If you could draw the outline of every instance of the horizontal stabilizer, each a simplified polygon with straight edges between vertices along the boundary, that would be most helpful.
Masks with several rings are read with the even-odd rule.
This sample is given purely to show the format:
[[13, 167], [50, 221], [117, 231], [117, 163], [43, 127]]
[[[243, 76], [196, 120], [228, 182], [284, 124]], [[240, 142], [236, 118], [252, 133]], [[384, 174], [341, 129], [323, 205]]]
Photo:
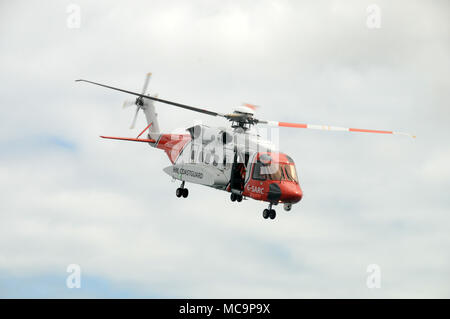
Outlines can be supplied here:
[[119, 137], [101, 136], [100, 136], [101, 138], [110, 139], [120, 140], [127, 141], [143, 142], [150, 143], [154, 143], [157, 142], [153, 139], [145, 139], [135, 138]]

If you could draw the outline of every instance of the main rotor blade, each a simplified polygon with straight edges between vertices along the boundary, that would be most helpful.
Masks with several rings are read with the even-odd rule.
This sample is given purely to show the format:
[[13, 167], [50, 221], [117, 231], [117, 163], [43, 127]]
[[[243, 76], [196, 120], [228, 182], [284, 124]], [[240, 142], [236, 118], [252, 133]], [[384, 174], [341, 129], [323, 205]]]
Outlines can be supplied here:
[[349, 128], [332, 126], [320, 125], [316, 125], [297, 123], [282, 122], [270, 121], [257, 121], [261, 124], [266, 124], [272, 126], [284, 127], [299, 128], [314, 129], [318, 130], [335, 131], [360, 132], [367, 133], [390, 134], [397, 135], [405, 135], [413, 138], [417, 137], [408, 133], [392, 131], [382, 130], [365, 129], [353, 128]]
[[197, 112], [213, 116], [219, 116], [223, 117], [223, 114], [222, 114], [204, 109], [199, 108], [174, 102], [166, 100], [161, 99], [147, 95], [145, 95], [130, 91], [110, 86], [107, 85], [94, 82], [87, 80], [79, 79], [75, 81], [78, 82], [84, 82], [89, 83], [107, 88], [119, 91], [137, 96], [148, 99], [167, 104], [178, 107]]

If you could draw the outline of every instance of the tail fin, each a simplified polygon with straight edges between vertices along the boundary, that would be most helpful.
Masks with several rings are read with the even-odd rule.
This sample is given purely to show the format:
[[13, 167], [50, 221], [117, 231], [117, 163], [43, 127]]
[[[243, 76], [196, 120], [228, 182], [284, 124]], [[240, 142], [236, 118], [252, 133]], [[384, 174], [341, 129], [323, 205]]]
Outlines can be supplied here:
[[[147, 124], [150, 125], [149, 129], [148, 134], [151, 139], [157, 140], [160, 134], [160, 130], [156, 111], [155, 110], [154, 101], [147, 99], [146, 98], [143, 102], [143, 106], [141, 107], [145, 115], [147, 120]], [[157, 97], [157, 95], [154, 96]]]
[[[158, 140], [160, 134], [160, 130], [159, 125], [157, 118], [157, 114], [155, 111], [154, 101], [149, 99], [143, 99], [142, 97], [138, 97], [135, 102], [129, 101], [125, 101], [124, 106], [133, 105], [133, 104], [137, 106], [135, 115], [132, 123], [131, 128], [133, 128], [136, 121], [139, 109], [142, 109], [146, 117], [148, 126], [147, 125], [148, 132], [150, 139]], [[146, 76], [141, 95], [146, 95], [148, 86], [152, 73], [147, 73]], [[157, 98], [157, 95], [152, 96]]]

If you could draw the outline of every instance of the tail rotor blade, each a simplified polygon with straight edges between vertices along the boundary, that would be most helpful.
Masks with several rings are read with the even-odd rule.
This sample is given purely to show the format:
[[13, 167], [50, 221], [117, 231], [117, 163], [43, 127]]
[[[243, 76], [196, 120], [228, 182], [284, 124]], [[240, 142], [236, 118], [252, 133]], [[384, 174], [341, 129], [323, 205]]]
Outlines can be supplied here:
[[130, 129], [134, 129], [136, 122], [138, 114], [140, 108], [141, 107], [137, 106], [136, 110], [132, 123], [130, 127]]
[[125, 102], [124, 100], [123, 107], [123, 108], [127, 108], [133, 105], [135, 105], [135, 100], [126, 100]]
[[148, 73], [147, 73], [144, 84], [141, 95], [145, 95], [145, 94], [147, 90], [148, 86], [152, 73], [150, 72]]

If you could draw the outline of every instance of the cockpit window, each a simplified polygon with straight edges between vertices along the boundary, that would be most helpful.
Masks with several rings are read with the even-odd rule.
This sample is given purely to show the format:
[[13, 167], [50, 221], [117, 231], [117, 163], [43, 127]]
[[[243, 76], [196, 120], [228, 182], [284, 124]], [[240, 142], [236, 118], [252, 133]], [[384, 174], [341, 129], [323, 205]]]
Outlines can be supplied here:
[[284, 165], [286, 174], [287, 175], [287, 179], [295, 182], [298, 183], [298, 178], [295, 167], [293, 164], [286, 164], [288, 165]]
[[281, 166], [281, 165], [277, 164], [267, 165], [269, 166], [264, 165], [260, 162], [258, 162], [254, 164], [253, 175], [253, 179], [260, 180], [286, 180], [286, 178]]

